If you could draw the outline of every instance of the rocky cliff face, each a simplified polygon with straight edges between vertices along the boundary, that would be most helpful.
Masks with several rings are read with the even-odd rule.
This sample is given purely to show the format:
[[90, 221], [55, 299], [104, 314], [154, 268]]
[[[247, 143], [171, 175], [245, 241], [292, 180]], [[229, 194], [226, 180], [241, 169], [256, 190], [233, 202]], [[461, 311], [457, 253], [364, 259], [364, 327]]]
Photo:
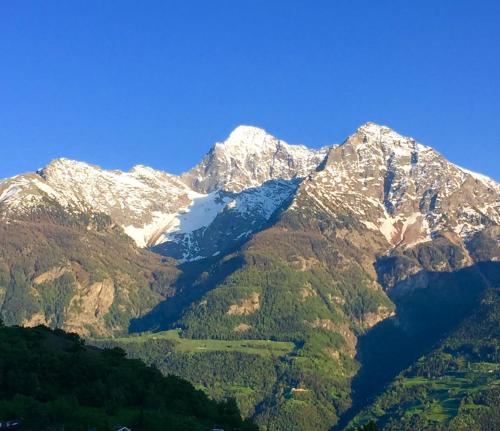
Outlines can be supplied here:
[[288, 180], [305, 177], [319, 165], [326, 155], [327, 149], [314, 150], [300, 145], [290, 145], [278, 139], [259, 128], [247, 126], [238, 126], [224, 142], [216, 143], [199, 164], [189, 171], [181, 176], [182, 180], [199, 192], [205, 193], [220, 189], [228, 191], [237, 192], [253, 187], [258, 187], [269, 180]]
[[325, 209], [333, 219], [348, 213], [370, 230], [378, 232], [386, 238], [389, 247], [409, 246], [430, 240], [441, 231], [450, 231], [465, 239], [489, 226], [500, 224], [500, 186], [492, 180], [460, 168], [447, 161], [437, 152], [416, 142], [411, 138], [404, 137], [386, 127], [368, 123], [360, 128], [341, 145], [330, 148], [323, 168], [301, 184], [297, 203], [302, 193], [310, 197], [308, 204]]

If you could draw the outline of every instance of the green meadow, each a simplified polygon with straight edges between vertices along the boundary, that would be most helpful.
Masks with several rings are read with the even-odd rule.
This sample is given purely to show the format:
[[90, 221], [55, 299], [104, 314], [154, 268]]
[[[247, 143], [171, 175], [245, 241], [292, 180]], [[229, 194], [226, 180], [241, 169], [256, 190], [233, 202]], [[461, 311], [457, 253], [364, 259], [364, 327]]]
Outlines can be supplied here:
[[295, 348], [294, 343], [268, 340], [230, 340], [196, 339], [184, 338], [180, 336], [180, 331], [176, 329], [154, 333], [146, 333], [135, 336], [120, 337], [113, 340], [118, 343], [124, 345], [132, 343], [138, 344], [153, 341], [171, 341], [174, 352], [183, 353], [198, 353], [219, 351], [220, 352], [237, 352], [268, 357], [280, 357], [292, 352]]

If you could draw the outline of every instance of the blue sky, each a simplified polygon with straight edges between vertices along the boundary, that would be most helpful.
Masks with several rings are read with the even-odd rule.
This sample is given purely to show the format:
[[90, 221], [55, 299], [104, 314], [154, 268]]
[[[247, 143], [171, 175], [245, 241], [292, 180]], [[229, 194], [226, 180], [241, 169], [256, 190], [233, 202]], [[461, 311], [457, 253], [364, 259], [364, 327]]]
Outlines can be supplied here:
[[108, 168], [128, 169], [139, 162], [177, 174], [194, 165], [216, 140], [223, 140], [237, 124], [258, 125], [286, 141], [316, 147], [340, 142], [364, 122], [371, 121], [385, 124], [438, 150], [452, 161], [500, 180], [500, 2], [495, 0], [402, 1], [192, 0], [170, 1], [25, 0], [0, 3], [0, 178], [39, 168], [54, 158], [62, 156], [87, 161]]

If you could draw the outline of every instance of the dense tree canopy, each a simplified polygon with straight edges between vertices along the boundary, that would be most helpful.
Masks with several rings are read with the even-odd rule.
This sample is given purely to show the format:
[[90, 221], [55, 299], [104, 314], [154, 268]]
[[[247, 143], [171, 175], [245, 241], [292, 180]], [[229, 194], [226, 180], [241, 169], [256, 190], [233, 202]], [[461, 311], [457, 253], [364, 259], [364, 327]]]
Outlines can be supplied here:
[[82, 340], [76, 335], [41, 327], [30, 329], [0, 325], [0, 420], [20, 419], [26, 429], [44, 430], [49, 429], [86, 430], [93, 428], [100, 430], [108, 430], [117, 425], [126, 425], [135, 430], [161, 430], [186, 431], [205, 430], [216, 427], [228, 430], [257, 430], [251, 422], [242, 420], [236, 404], [233, 400], [218, 402], [213, 401], [186, 381], [174, 376], [165, 377], [155, 368], [146, 366], [139, 360], [126, 359], [124, 350], [117, 348], [103, 350], [85, 346]]

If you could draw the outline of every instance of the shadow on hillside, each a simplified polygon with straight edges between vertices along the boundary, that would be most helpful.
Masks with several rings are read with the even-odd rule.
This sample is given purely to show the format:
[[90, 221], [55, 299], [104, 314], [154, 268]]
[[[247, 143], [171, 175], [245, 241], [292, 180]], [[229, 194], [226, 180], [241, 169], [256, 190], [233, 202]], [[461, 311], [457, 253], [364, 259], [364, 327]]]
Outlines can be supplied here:
[[[334, 427], [333, 431], [343, 430], [352, 418], [357, 414], [370, 402], [403, 370], [408, 367], [420, 357], [431, 351], [437, 344], [467, 316], [471, 313], [482, 291], [486, 288], [500, 285], [500, 262], [483, 262], [454, 272], [433, 272], [423, 271], [412, 276], [390, 291], [389, 295], [396, 305], [396, 317], [384, 321], [374, 327], [358, 340], [358, 353], [356, 358], [362, 366], [352, 382], [353, 406], [342, 415], [338, 424]], [[424, 272], [428, 288], [405, 289], [404, 285], [418, 285]]]
[[[185, 257], [187, 251], [192, 259], [191, 252], [205, 256], [223, 256], [239, 248], [250, 239], [252, 235], [268, 227], [290, 203], [300, 183], [298, 179], [289, 180], [269, 180], [258, 186], [247, 188], [239, 192], [234, 192], [218, 190], [202, 196], [193, 198], [192, 204], [176, 217], [177, 231], [171, 233], [170, 240], [151, 247], [150, 250], [159, 254], [181, 260]], [[267, 220], [265, 214], [274, 207], [274, 211]], [[228, 205], [230, 201], [235, 205]]]
[[181, 318], [183, 313], [189, 305], [198, 300], [207, 292], [216, 287], [216, 285], [243, 266], [244, 260], [242, 256], [237, 255], [229, 259], [216, 263], [204, 261], [185, 264], [181, 266], [182, 273], [175, 286], [176, 294], [160, 303], [145, 315], [131, 320], [129, 327], [129, 333], [133, 333], [149, 331], [158, 331], [169, 329], [171, 325]]
[[[293, 199], [293, 193], [281, 203], [267, 221], [261, 223], [252, 235], [245, 237], [238, 241], [232, 243], [224, 248], [222, 244], [217, 244], [216, 249], [223, 252], [215, 256], [178, 265], [182, 272], [174, 287], [176, 294], [160, 303], [145, 315], [131, 320], [128, 333], [133, 333], [149, 331], [159, 331], [167, 329], [181, 318], [183, 313], [189, 305], [200, 299], [204, 294], [213, 289], [227, 277], [244, 265], [244, 257], [240, 254], [236, 254], [259, 232], [275, 224], [281, 215], [289, 206]], [[276, 184], [280, 184], [285, 188], [294, 186], [295, 190], [301, 182], [297, 179], [289, 180], [271, 180], [258, 187], [249, 188], [240, 193], [250, 196]], [[158, 246], [152, 247], [150, 251], [177, 259], [181, 256], [176, 254], [175, 248], [170, 247], [168, 242]], [[212, 228], [216, 233], [231, 228], [226, 225], [227, 221], [222, 217], [216, 217]], [[209, 236], [206, 241], [217, 241]], [[236, 253], [232, 257], [228, 258], [232, 253]]]

